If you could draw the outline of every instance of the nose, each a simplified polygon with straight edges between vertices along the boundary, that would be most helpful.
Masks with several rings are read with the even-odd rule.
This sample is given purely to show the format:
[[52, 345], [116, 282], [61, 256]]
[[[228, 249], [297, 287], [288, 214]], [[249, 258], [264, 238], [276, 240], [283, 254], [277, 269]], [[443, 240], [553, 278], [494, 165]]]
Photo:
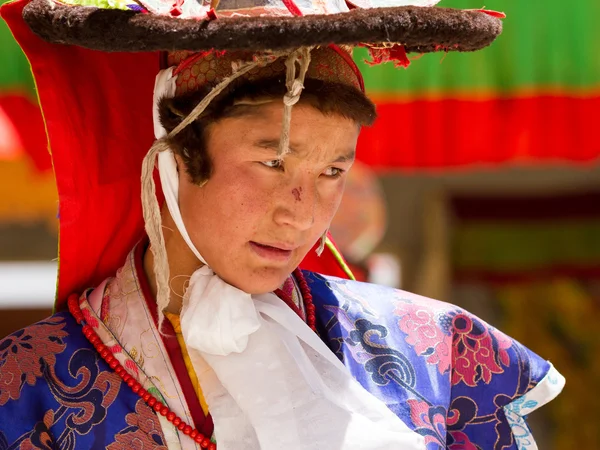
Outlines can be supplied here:
[[278, 204], [275, 210], [274, 217], [275, 222], [279, 225], [292, 227], [298, 230], [303, 231], [310, 229], [315, 224], [315, 216], [318, 204], [318, 192], [314, 182], [305, 182], [298, 184], [282, 188], [278, 194]]

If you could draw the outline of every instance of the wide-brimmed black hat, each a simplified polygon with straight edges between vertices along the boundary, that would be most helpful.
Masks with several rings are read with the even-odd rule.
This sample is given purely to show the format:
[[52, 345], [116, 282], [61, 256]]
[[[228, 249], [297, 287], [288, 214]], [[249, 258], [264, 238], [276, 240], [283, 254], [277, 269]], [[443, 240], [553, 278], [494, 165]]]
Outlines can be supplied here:
[[[277, 0], [269, 4], [259, 4], [262, 0], [224, 0], [219, 4], [203, 4], [186, 0], [130, 0], [130, 4], [114, 2], [111, 8], [67, 4], [51, 0], [32, 0], [24, 9], [24, 19], [35, 33], [47, 41], [81, 46], [96, 50], [125, 52], [191, 50], [283, 50], [301, 47], [333, 44], [385, 48], [402, 45], [407, 52], [424, 53], [438, 51], [474, 51], [488, 46], [502, 31], [501, 14], [480, 10], [463, 10], [435, 7], [411, 6], [394, 6], [361, 8], [341, 0], [304, 0], [298, 5], [292, 0]], [[414, 3], [436, 4], [436, 1], [414, 0]], [[406, 4], [405, 0], [395, 2]]]

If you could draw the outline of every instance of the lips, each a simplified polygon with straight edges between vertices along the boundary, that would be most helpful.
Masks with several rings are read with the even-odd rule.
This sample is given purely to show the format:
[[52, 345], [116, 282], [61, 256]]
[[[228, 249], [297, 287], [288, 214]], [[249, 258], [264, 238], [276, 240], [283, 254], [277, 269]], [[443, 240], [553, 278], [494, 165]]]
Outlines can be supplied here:
[[267, 259], [272, 261], [283, 262], [287, 262], [290, 258], [294, 249], [297, 248], [286, 244], [271, 245], [250, 241], [250, 246], [255, 253], [262, 258]]

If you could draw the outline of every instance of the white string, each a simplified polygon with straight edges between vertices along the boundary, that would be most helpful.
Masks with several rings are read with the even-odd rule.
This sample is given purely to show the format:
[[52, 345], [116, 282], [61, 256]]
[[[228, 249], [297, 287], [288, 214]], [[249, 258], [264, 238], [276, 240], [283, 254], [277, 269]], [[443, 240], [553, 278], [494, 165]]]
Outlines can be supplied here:
[[[299, 101], [301, 93], [304, 87], [304, 82], [311, 58], [311, 48], [307, 47], [303, 47], [291, 53], [285, 61], [286, 69], [286, 86], [288, 90], [283, 99], [284, 106], [283, 110], [282, 127], [278, 151], [278, 158], [282, 159], [289, 151], [290, 129], [291, 121], [292, 107]], [[298, 63], [300, 67], [299, 73], [296, 76], [296, 64]]]

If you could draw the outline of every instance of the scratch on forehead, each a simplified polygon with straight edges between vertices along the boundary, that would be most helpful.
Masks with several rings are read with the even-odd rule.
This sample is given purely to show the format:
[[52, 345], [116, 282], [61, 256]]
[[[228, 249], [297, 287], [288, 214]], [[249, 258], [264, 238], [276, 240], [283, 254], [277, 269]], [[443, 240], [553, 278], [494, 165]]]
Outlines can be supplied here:
[[292, 191], [293, 196], [294, 195], [296, 201], [301, 201], [302, 186], [298, 188], [294, 188]]

